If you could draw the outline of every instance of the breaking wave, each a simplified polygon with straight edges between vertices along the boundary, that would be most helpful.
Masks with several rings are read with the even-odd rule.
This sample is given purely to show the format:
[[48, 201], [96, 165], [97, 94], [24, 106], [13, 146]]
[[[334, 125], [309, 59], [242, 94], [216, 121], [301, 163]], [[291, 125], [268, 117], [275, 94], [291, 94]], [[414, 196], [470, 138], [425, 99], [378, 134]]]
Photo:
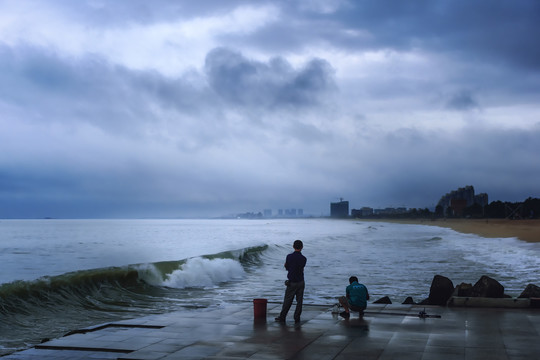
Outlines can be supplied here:
[[[207, 306], [197, 292], [209, 288], [215, 288], [232, 281], [242, 280], [248, 270], [259, 265], [261, 255], [268, 246], [260, 246], [180, 260], [76, 271], [53, 277], [45, 277], [31, 281], [17, 281], [0, 285], [0, 335], [3, 345], [0, 349], [0, 356], [29, 345], [20, 343], [20, 338], [24, 337], [28, 339], [28, 332], [33, 331], [35, 335], [33, 341], [37, 343], [42, 335], [59, 336], [71, 330], [101, 322], [108, 322], [145, 314], [163, 313], [183, 307]], [[50, 334], [51, 328], [55, 329], [56, 333]]]
[[64, 303], [77, 303], [84, 306], [91, 306], [95, 299], [99, 299], [115, 291], [153, 294], [152, 287], [167, 287], [181, 289], [193, 287], [214, 287], [233, 280], [240, 279], [245, 275], [245, 267], [256, 265], [261, 254], [268, 246], [259, 246], [235, 251], [231, 251], [176, 261], [169, 261], [146, 264], [138, 264], [121, 267], [113, 267], [78, 271], [52, 277], [45, 277], [32, 281], [17, 281], [0, 285], [0, 313], [5, 315], [11, 313], [26, 313], [36, 306], [57, 306]]

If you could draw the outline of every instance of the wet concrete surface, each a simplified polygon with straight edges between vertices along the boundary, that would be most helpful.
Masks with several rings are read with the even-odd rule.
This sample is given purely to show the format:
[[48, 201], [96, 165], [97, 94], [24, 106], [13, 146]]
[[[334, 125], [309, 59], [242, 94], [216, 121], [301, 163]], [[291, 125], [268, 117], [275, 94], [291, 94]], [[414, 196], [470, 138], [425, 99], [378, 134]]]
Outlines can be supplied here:
[[[380, 305], [370, 304], [363, 318], [353, 313], [350, 319], [343, 319], [331, 311], [331, 307], [305, 305], [301, 323], [295, 325], [291, 311], [285, 325], [274, 321], [280, 310], [280, 304], [268, 304], [266, 319], [254, 319], [253, 304], [228, 304], [211, 308], [187, 310], [106, 324], [76, 331], [66, 336], [43, 343], [33, 348], [6, 356], [3, 360], [69, 359], [74, 360], [119, 359], [142, 360], [167, 359], [379, 359], [436, 360], [457, 359], [540, 359], [540, 309], [451, 308], [408, 305]], [[430, 317], [423, 318], [418, 316], [424, 309]]]

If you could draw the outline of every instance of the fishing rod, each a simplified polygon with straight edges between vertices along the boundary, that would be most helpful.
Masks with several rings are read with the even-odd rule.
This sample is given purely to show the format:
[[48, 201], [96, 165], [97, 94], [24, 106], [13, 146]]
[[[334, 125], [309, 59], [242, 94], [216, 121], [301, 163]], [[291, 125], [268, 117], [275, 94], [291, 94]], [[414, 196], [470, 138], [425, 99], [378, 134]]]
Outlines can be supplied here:
[[[413, 315], [408, 313], [386, 312], [378, 311], [380, 312], [368, 311], [364, 311], [364, 314], [375, 315], [387, 315], [402, 316], [406, 316], [424, 318], [441, 318], [441, 315], [437, 315], [427, 314], [424, 307], [424, 309], [417, 314], [418, 315]], [[332, 305], [324, 304], [316, 304], [304, 303], [304, 305], [308, 306], [321, 307], [330, 308], [337, 305], [339, 309], [340, 308], [339, 304]], [[273, 301], [268, 301], [268, 304], [277, 304], [281, 305], [283, 302]]]

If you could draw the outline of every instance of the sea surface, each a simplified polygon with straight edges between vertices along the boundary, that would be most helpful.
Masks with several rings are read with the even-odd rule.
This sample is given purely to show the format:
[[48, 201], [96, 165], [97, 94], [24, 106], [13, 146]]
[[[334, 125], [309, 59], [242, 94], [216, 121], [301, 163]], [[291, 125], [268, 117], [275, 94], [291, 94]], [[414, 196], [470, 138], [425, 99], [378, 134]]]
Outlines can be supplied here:
[[427, 298], [434, 274], [448, 276], [455, 285], [465, 282], [474, 284], [482, 275], [488, 275], [502, 283], [507, 294], [516, 297], [530, 283], [540, 284], [540, 244], [525, 243], [514, 238], [488, 239], [433, 226], [325, 219], [273, 219], [269, 220], [0, 220], [0, 355], [30, 347], [45, 338], [53, 338], [82, 327], [147, 315], [241, 303], [251, 307], [253, 298], [266, 298], [272, 302], [282, 302], [286, 275], [283, 265], [295, 239], [304, 241], [303, 253], [307, 258], [305, 303], [332, 306], [343, 292], [350, 276], [355, 275], [368, 287], [372, 301], [388, 295], [394, 303], [400, 303], [410, 295], [416, 302]]

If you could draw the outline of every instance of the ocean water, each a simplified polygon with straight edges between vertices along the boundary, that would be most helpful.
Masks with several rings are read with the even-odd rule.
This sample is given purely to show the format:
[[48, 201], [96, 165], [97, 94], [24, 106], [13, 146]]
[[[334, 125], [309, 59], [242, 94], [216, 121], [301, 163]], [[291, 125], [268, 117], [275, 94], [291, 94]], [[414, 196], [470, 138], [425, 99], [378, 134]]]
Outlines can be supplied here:
[[81, 327], [145, 315], [175, 311], [190, 311], [194, 308], [224, 306], [230, 303], [242, 303], [252, 307], [252, 299], [261, 297], [276, 302], [282, 301], [286, 276], [283, 264], [295, 238], [305, 241], [303, 253], [307, 258], [305, 303], [333, 305], [343, 292], [350, 275], [356, 275], [368, 288], [373, 300], [388, 295], [394, 303], [400, 303], [409, 295], [419, 302], [427, 297], [433, 276], [439, 274], [449, 277], [456, 285], [462, 282], [475, 283], [483, 274], [498, 279], [510, 296], [518, 296], [528, 283], [540, 284], [540, 244], [526, 243], [513, 238], [488, 239], [433, 226], [323, 219], [275, 219], [269, 220], [0, 220], [0, 355], [32, 346], [45, 338], [57, 337]]

